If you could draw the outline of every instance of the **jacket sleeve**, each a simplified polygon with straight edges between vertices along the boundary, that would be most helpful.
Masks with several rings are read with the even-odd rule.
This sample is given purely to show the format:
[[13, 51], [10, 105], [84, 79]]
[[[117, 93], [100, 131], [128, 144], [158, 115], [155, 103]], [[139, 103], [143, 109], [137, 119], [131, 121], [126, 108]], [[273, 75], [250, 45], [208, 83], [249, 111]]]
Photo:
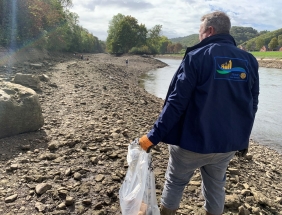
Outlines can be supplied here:
[[259, 78], [258, 67], [258, 63], [256, 69], [256, 71], [255, 69], [257, 76], [255, 78], [254, 83], [251, 90], [252, 95], [253, 99], [253, 109], [255, 115], [258, 109], [258, 104], [259, 100], [258, 102], [259, 90]]
[[191, 60], [191, 56], [187, 55], [185, 59], [182, 62], [180, 66], [180, 70], [177, 76], [174, 88], [168, 96], [165, 104], [160, 114], [151, 131], [147, 135], [150, 141], [155, 145], [159, 143], [179, 121], [181, 117], [185, 112], [189, 103], [192, 94], [195, 88], [197, 80], [197, 69], [195, 65], [195, 62]]

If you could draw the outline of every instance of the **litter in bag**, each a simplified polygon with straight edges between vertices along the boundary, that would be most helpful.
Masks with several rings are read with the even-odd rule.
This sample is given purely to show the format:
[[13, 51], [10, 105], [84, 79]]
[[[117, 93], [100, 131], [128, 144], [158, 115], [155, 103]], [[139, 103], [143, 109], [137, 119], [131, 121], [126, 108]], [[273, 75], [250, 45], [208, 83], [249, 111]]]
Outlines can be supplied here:
[[138, 143], [138, 140], [134, 140], [128, 147], [128, 152], [127, 156], [128, 168], [124, 181], [119, 191], [120, 207], [121, 207], [122, 215], [160, 215], [156, 197], [155, 182], [155, 177], [153, 171], [151, 167], [151, 153], [147, 153], [142, 149]]

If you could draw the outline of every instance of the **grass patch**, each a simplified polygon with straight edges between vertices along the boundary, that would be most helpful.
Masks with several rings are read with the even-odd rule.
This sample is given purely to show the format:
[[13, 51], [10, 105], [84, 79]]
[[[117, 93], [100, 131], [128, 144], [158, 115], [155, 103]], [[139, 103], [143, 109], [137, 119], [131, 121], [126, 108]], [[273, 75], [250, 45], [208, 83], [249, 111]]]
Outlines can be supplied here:
[[251, 52], [251, 55], [252, 53], [255, 57], [260, 58], [271, 58], [282, 59], [282, 52], [280, 51], [269, 51], [265, 52]]

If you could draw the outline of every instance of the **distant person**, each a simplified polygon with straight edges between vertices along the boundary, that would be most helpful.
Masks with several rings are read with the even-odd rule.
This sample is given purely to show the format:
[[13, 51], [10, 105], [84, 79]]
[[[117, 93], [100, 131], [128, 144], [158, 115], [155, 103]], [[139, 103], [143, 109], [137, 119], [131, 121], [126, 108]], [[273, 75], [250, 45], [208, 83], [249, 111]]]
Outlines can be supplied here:
[[219, 11], [204, 15], [201, 20], [199, 35], [200, 43], [187, 49], [184, 57], [170, 84], [163, 108], [158, 119], [150, 132], [139, 139], [140, 146], [146, 151], [160, 142], [169, 143], [169, 159], [161, 201], [161, 215], [174, 215], [179, 206], [185, 186], [188, 184], [196, 168], [200, 169], [202, 180], [202, 191], [205, 202], [204, 206], [207, 215], [222, 215], [224, 208], [225, 196], [226, 168], [237, 150], [244, 156], [248, 152], [249, 139], [258, 107], [259, 84], [258, 63], [253, 55], [236, 47], [234, 39], [230, 34], [231, 23], [229, 17], [224, 13]]
[[82, 61], [84, 57], [83, 56], [82, 54], [81, 57]]
[[128, 66], [128, 62], [129, 64], [128, 59], [126, 59], [125, 62], [126, 62], [126, 66]]

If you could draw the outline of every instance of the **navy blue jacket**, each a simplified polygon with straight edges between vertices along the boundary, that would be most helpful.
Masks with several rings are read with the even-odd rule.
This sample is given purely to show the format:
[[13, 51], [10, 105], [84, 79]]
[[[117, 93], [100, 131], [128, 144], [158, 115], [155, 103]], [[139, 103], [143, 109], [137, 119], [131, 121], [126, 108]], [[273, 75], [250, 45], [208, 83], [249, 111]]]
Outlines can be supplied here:
[[227, 34], [219, 34], [206, 38], [196, 45], [187, 49], [184, 57], [170, 84], [162, 111], [152, 129], [147, 135], [150, 141], [154, 144], [161, 142], [177, 145], [184, 149], [199, 153], [222, 153], [240, 150], [247, 148], [258, 104], [259, 86], [258, 61], [251, 54], [236, 47], [235, 41], [231, 35]]

